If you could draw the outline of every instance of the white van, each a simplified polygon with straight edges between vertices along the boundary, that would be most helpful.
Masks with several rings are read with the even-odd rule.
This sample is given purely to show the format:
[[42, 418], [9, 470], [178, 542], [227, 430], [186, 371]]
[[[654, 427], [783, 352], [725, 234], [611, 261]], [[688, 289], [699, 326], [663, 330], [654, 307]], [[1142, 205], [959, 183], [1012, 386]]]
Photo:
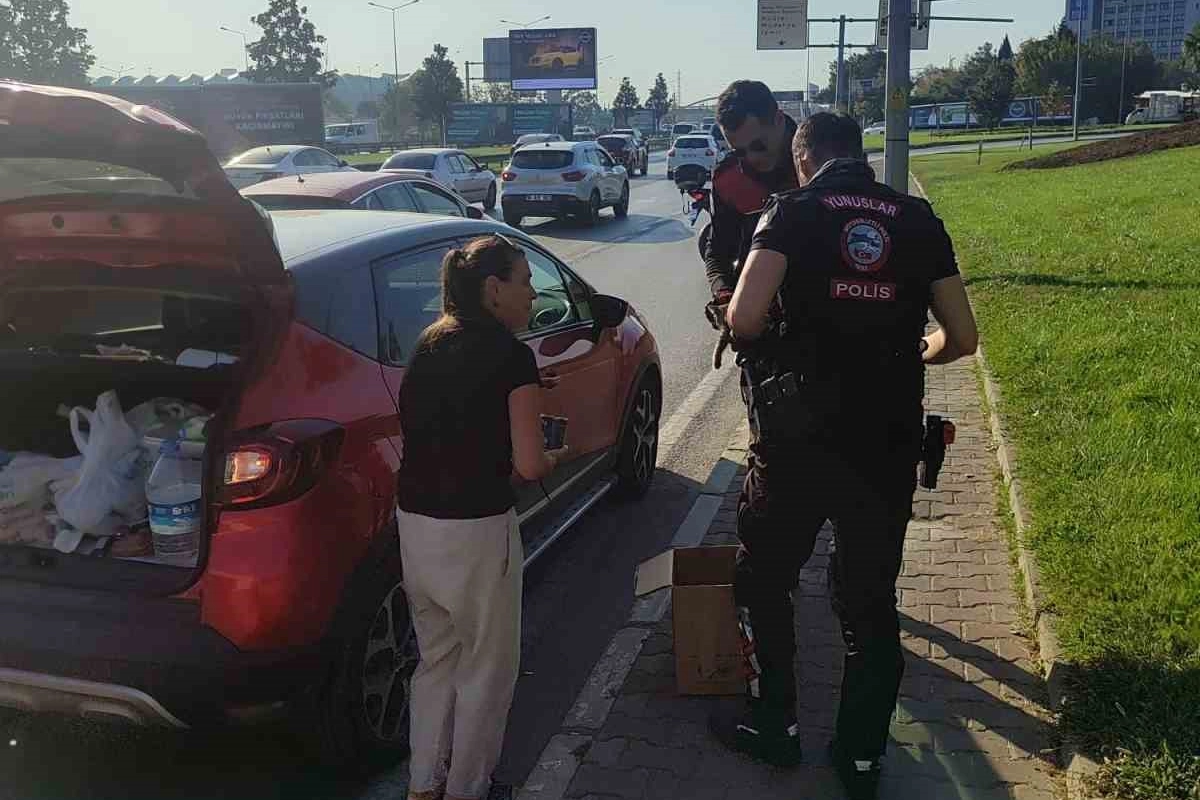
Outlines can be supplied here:
[[365, 120], [348, 123], [325, 125], [325, 141], [327, 149], [335, 153], [348, 153], [364, 150], [379, 152], [381, 142], [378, 120]]

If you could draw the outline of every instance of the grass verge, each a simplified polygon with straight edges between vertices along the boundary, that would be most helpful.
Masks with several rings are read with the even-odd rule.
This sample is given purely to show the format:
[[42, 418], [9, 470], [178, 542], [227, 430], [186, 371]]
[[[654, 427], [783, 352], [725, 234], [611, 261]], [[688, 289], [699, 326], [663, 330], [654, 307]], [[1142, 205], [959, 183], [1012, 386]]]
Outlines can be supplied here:
[[1033, 522], [1031, 536], [1066, 653], [1080, 668], [1063, 717], [1064, 732], [1078, 738], [1087, 750], [1106, 759], [1098, 786], [1110, 796], [1138, 800], [1195, 800], [1200, 797], [1200, 446], [1200, 283], [1194, 268], [1200, 237], [1194, 211], [1200, 204], [1200, 149], [1185, 149], [1062, 170], [998, 172], [1020, 152], [986, 153], [979, 167], [974, 153], [918, 157], [912, 165], [953, 234], [988, 349], [989, 361], [1004, 395], [1004, 418], [1014, 439]]

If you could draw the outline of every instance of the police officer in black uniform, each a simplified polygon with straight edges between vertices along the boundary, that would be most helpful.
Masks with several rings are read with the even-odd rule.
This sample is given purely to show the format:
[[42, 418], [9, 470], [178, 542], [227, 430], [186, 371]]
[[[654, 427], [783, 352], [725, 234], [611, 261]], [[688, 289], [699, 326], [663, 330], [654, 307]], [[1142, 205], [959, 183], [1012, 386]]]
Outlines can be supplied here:
[[780, 110], [770, 89], [760, 81], [739, 80], [731, 84], [718, 98], [717, 120], [732, 150], [716, 168], [712, 181], [712, 221], [703, 255], [710, 288], [715, 304], [728, 305], [737, 282], [737, 269], [745, 261], [760, 214], [772, 194], [795, 188], [800, 184], [789, 149], [797, 128], [796, 122]]
[[[802, 122], [791, 148], [804, 185], [774, 198], [760, 219], [728, 311], [728, 322], [737, 341], [755, 343], [771, 338], [768, 366], [751, 376], [750, 406], [759, 430], [737, 516], [741, 545], [734, 592], [751, 670], [749, 712], [713, 719], [714, 730], [728, 745], [779, 765], [799, 761], [793, 657], [796, 644], [791, 594], [826, 519], [834, 524], [834, 548], [829, 567], [830, 589], [847, 649], [833, 753], [836, 767], [852, 799], [875, 798], [891, 718], [903, 670], [895, 591], [922, 443], [923, 363], [947, 363], [975, 352], [976, 325], [945, 228], [927, 203], [879, 184], [863, 157], [861, 130], [852, 119], [821, 112]], [[930, 309], [941, 327], [924, 335]], [[771, 307], [778, 307], [777, 322], [767, 319]]]

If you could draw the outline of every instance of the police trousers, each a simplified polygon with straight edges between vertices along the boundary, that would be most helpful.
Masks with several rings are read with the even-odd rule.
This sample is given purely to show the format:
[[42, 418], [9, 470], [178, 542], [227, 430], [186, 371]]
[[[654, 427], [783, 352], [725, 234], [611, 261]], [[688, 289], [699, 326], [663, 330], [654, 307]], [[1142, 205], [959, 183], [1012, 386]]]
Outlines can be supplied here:
[[842, 750], [854, 758], [873, 759], [883, 755], [904, 666], [900, 642], [895, 590], [915, 485], [920, 436], [919, 410], [910, 423], [878, 426], [875, 437], [848, 444], [820, 442], [798, 438], [761, 440], [753, 425], [748, 472], [739, 502], [737, 526], [741, 545], [735, 577], [735, 599], [749, 662], [751, 708], [759, 725], [788, 727], [796, 721], [796, 684], [793, 661], [796, 645], [792, 593], [826, 519], [833, 523], [834, 549], [828, 569], [833, 608], [839, 617], [846, 650], [836, 735]]

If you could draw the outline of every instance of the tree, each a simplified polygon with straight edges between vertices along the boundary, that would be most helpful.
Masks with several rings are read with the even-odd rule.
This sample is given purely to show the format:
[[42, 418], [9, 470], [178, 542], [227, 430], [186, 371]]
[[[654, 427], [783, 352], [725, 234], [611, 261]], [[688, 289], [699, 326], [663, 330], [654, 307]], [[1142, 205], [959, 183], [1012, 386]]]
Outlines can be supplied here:
[[435, 44], [432, 54], [424, 59], [422, 67], [413, 74], [410, 79], [413, 85], [412, 99], [418, 117], [427, 122], [431, 122], [443, 129], [445, 120], [449, 114], [449, 104], [463, 101], [463, 83], [458, 74], [456, 65], [447, 58], [448, 49], [440, 44]]
[[1184, 43], [1183, 58], [1184, 65], [1193, 70], [1200, 72], [1200, 23], [1198, 23], [1188, 35]]
[[1006, 115], [1013, 98], [1016, 77], [1014, 68], [1010, 63], [997, 58], [968, 90], [968, 99], [971, 112], [975, 114], [981, 125], [989, 130], [995, 130]]
[[419, 123], [413, 101], [413, 86], [411, 76], [409, 79], [398, 83], [392, 83], [387, 90], [381, 102], [381, 125], [387, 132], [387, 138], [393, 141], [402, 141], [408, 138], [409, 131]]
[[998, 52], [997, 56], [998, 60], [1005, 62], [1009, 62], [1013, 61], [1014, 53], [1008, 36], [1006, 35]]
[[270, 0], [266, 11], [251, 18], [251, 22], [263, 29], [263, 37], [248, 46], [249, 57], [254, 64], [244, 75], [252, 81], [260, 83], [281, 82], [307, 82], [318, 81], [327, 87], [333, 86], [337, 79], [336, 72], [326, 72], [322, 68], [323, 51], [320, 46], [326, 41], [325, 37], [317, 33], [314, 25], [307, 18], [307, 6], [298, 6], [297, 0]]
[[597, 119], [602, 115], [603, 111], [594, 93], [589, 91], [578, 91], [571, 93], [567, 99], [573, 106], [573, 118], [576, 125], [596, 127]]
[[653, 112], [653, 130], [658, 131], [661, 122], [671, 107], [669, 88], [661, 71], [657, 76], [653, 87], [646, 102], [646, 107]]
[[519, 98], [507, 83], [479, 83], [473, 87], [471, 95], [472, 102], [481, 103], [503, 104], [519, 102]]
[[961, 101], [966, 95], [966, 77], [961, 70], [952, 66], [944, 67], [927, 66], [917, 77], [914, 83], [910, 101], [912, 105], [927, 105]]
[[85, 28], [70, 27], [68, 20], [69, 8], [67, 0], [9, 0], [8, 5], [0, 4], [0, 77], [43, 84], [84, 87], [88, 84], [87, 73], [95, 61]]
[[[849, 78], [850, 96], [847, 100], [851, 115], [856, 117], [867, 116], [871, 122], [882, 118], [884, 113], [884, 99], [886, 80], [886, 52], [872, 49], [866, 52], [852, 55], [844, 61]], [[829, 89], [831, 100], [836, 97], [837, 79], [837, 62], [830, 62]], [[855, 81], [873, 79], [876, 85], [870, 90], [859, 94]]]
[[612, 103], [612, 109], [614, 116], [623, 128], [627, 126], [629, 115], [640, 106], [640, 101], [636, 90], [628, 77], [623, 77], [618, 92]]

